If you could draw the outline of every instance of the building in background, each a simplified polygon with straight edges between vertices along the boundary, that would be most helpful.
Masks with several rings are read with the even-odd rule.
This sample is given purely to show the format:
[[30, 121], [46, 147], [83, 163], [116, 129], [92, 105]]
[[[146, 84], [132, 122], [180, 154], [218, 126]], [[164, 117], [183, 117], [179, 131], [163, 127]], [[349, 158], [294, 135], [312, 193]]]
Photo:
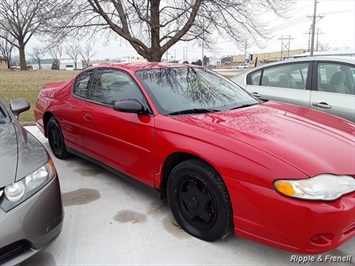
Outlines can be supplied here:
[[82, 60], [78, 60], [76, 67], [74, 61], [71, 59], [62, 59], [60, 63], [60, 70], [81, 70], [83, 69], [83, 65], [81, 61]]
[[39, 61], [35, 59], [33, 59], [30, 62], [31, 67], [32, 65], [32, 69], [34, 69], [51, 70], [54, 62], [54, 59], [42, 59]]
[[8, 69], [8, 62], [7, 58], [0, 57], [0, 70], [4, 69]]
[[[266, 62], [273, 62], [285, 59], [282, 55], [280, 51], [279, 51], [274, 52], [256, 53], [250, 54], [248, 58], [245, 58], [245, 55], [237, 55], [233, 56], [233, 63], [243, 63], [247, 61], [249, 61], [249, 63], [254, 63], [255, 61], [268, 63]], [[287, 51], [287, 54], [290, 59], [296, 55], [303, 53], [307, 51], [307, 49], [297, 49], [295, 50], [291, 50]]]

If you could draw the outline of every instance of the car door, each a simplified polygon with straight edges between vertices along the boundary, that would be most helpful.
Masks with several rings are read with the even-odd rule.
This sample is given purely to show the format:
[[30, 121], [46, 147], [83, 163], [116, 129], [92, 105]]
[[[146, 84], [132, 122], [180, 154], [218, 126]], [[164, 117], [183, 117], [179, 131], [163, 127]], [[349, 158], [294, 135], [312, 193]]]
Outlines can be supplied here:
[[56, 114], [56, 118], [57, 118], [61, 126], [65, 140], [67, 146], [76, 150], [80, 152], [84, 152], [84, 146], [82, 140], [80, 125], [82, 118], [83, 107], [85, 106], [89, 95], [89, 91], [90, 85], [92, 79], [93, 71], [89, 70], [81, 73], [77, 76], [73, 84], [68, 96], [57, 106], [53, 106], [54, 110], [51, 111]]
[[153, 159], [154, 137], [154, 117], [150, 114], [141, 114], [120, 112], [113, 109], [113, 104], [117, 101], [127, 99], [133, 99], [137, 100], [147, 107], [146, 101], [139, 87], [127, 73], [114, 69], [97, 69], [93, 80], [88, 103], [87, 103], [83, 112], [81, 127], [85, 151], [87, 155], [125, 174], [136, 178], [149, 185], [153, 186]]
[[246, 90], [256, 97], [263, 100], [272, 100], [294, 104], [302, 106], [309, 107], [310, 101], [310, 96], [311, 92], [308, 88], [308, 75], [310, 68], [310, 63], [306, 62], [307, 63], [291, 63], [262, 68], [247, 75], [247, 83]]
[[314, 66], [313, 70], [314, 74], [313, 73], [311, 100], [311, 108], [315, 109], [344, 118], [351, 121], [355, 122], [355, 98], [354, 94], [355, 88], [355, 66], [339, 62], [317, 62]]

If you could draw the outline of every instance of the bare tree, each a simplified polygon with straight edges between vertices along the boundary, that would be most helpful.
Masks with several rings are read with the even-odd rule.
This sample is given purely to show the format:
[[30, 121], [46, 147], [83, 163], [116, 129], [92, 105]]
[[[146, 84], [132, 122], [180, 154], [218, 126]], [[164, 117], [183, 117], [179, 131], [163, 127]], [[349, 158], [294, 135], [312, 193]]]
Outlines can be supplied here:
[[329, 43], [318, 43], [318, 51], [330, 51], [331, 49], [331, 47]]
[[50, 54], [54, 60], [54, 64], [53, 62], [52, 69], [60, 70], [60, 63], [62, 58], [63, 52], [63, 46], [59, 44], [54, 44], [56, 45], [50, 45], [46, 48], [48, 48], [49, 55]]
[[19, 49], [20, 65], [22, 70], [26, 70], [26, 63], [25, 48], [28, 42], [34, 34], [39, 34], [42, 32], [47, 32], [46, 26], [49, 26], [45, 23], [54, 17], [59, 17], [64, 13], [68, 12], [72, 8], [70, 0], [63, 0], [59, 1], [53, 0], [0, 0], [0, 30], [9, 32], [11, 38], [4, 36], [1, 37]]
[[77, 68], [78, 59], [82, 52], [82, 50], [80, 46], [77, 42], [73, 42], [75, 43], [69, 45], [69, 44], [65, 47], [65, 51], [68, 56], [73, 60], [74, 64], [74, 69], [78, 69]]
[[85, 68], [90, 66], [90, 61], [92, 58], [97, 52], [95, 51], [93, 51], [93, 47], [89, 42], [87, 45], [86, 43], [85, 49], [81, 53], [83, 63]]
[[[14, 40], [7, 31], [0, 30], [0, 57], [6, 58], [8, 63], [8, 68], [10, 68], [11, 57], [14, 46], [8, 41], [7, 40], [7, 39]], [[5, 37], [2, 37], [3, 36]]]
[[237, 43], [245, 43], [246, 39], [252, 40], [256, 43], [260, 43], [259, 39], [266, 38], [268, 34], [264, 20], [260, 20], [260, 15], [265, 12], [271, 11], [281, 16], [296, 0], [191, 0], [187, 1], [177, 0], [75, 0], [77, 10], [75, 14], [71, 13], [66, 19], [61, 19], [49, 22], [57, 28], [56, 34], [65, 35], [83, 33], [87, 34], [88, 27], [94, 28], [96, 32], [103, 30], [107, 30], [128, 41], [139, 54], [150, 61], [160, 61], [164, 53], [178, 41], [195, 41], [208, 48], [215, 33], [223, 35], [233, 40]]
[[38, 65], [38, 69], [42, 69], [41, 62], [41, 61], [46, 54], [46, 48], [44, 47], [37, 46], [32, 48], [32, 52], [30, 53], [29, 54], [32, 59], [36, 61]]

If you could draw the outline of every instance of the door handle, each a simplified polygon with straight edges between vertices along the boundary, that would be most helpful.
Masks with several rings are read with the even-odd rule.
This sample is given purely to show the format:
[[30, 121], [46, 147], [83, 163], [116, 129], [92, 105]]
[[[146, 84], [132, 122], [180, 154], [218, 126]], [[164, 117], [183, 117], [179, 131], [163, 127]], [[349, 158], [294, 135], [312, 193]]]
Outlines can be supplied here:
[[88, 121], [92, 121], [92, 116], [89, 114], [84, 114], [83, 119], [84, 117], [84, 120]]
[[329, 109], [333, 107], [325, 102], [313, 102], [312, 105], [316, 107], [318, 107], [324, 109]]
[[262, 95], [257, 92], [252, 92], [251, 94], [256, 97], [260, 98], [261, 96]]

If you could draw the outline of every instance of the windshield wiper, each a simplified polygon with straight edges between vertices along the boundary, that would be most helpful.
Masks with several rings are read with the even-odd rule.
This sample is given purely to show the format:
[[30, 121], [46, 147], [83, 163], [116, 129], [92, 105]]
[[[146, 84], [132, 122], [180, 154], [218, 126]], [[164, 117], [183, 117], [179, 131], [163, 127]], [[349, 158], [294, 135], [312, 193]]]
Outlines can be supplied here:
[[177, 111], [172, 112], [167, 115], [174, 115], [191, 114], [200, 114], [214, 112], [221, 111], [216, 109], [200, 108], [195, 108], [191, 109], [188, 109]]

